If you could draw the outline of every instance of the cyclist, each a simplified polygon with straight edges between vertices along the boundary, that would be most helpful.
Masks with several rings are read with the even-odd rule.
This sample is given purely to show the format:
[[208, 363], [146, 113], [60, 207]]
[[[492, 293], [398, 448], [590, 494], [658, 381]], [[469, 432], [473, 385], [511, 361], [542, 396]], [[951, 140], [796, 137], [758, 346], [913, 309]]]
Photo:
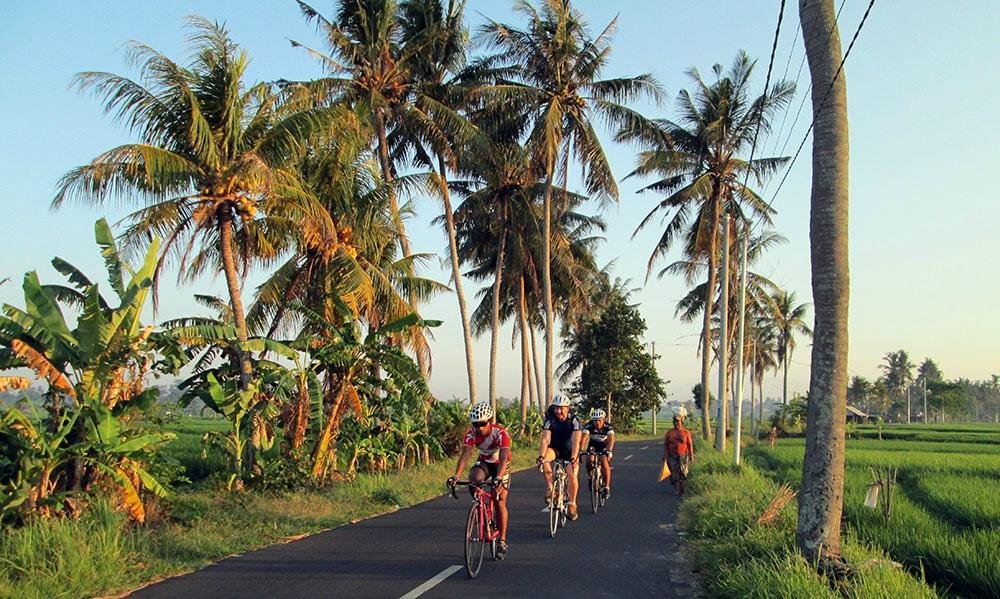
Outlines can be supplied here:
[[599, 491], [605, 499], [610, 498], [611, 490], [611, 469], [610, 464], [613, 453], [613, 448], [615, 443], [614, 430], [606, 420], [606, 413], [600, 409], [594, 409], [590, 416], [590, 420], [582, 432], [581, 448], [586, 449], [587, 459], [587, 473], [592, 485], [594, 467], [599, 463], [603, 477], [603, 486]]
[[569, 520], [576, 520], [578, 516], [576, 502], [578, 490], [578, 464], [582, 433], [582, 427], [578, 418], [570, 413], [570, 400], [562, 394], [556, 394], [552, 401], [552, 416], [545, 420], [540, 439], [540, 447], [537, 463], [542, 465], [547, 487], [546, 496], [546, 505], [551, 501], [553, 478], [551, 462], [556, 459], [569, 461], [567, 468], [568, 514]]
[[501, 560], [508, 552], [507, 535], [507, 524], [508, 516], [506, 500], [510, 484], [510, 476], [509, 465], [512, 457], [510, 436], [504, 427], [491, 421], [494, 415], [492, 406], [489, 401], [477, 402], [471, 409], [469, 416], [471, 427], [464, 435], [462, 451], [459, 455], [454, 475], [445, 483], [450, 487], [455, 485], [471, 455], [474, 447], [478, 449], [478, 458], [469, 471], [469, 481], [482, 482], [488, 477], [492, 479], [495, 491], [494, 509], [497, 516], [497, 523], [499, 530], [498, 556]]

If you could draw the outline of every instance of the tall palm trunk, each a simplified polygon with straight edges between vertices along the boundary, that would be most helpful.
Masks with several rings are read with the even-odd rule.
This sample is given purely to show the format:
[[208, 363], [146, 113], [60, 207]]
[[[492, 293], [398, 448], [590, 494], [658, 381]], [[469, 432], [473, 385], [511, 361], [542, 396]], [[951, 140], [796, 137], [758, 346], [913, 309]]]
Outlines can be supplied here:
[[528, 407], [532, 399], [530, 392], [528, 361], [528, 349], [526, 335], [526, 328], [522, 319], [519, 328], [519, 338], [521, 353], [521, 378], [520, 401], [520, 421], [519, 432], [523, 437], [527, 428], [527, 417]]
[[546, 409], [548, 400], [542, 394], [543, 389], [538, 362], [538, 352], [535, 327], [531, 327], [530, 332], [531, 344], [532, 362], [539, 408], [543, 414]]
[[[812, 159], [813, 163], [810, 221], [812, 288], [815, 310], [815, 323], [806, 429], [806, 444], [795, 543], [809, 560], [828, 558], [838, 562], [841, 554], [840, 537], [843, 504], [845, 419], [846, 407], [849, 297], [848, 226], [848, 165], [849, 151], [846, 86], [843, 74], [833, 83], [841, 58], [841, 47], [832, 0], [800, 0], [800, 20], [811, 75], [814, 126]], [[829, 88], [829, 96], [824, 107], [823, 98]]]
[[477, 402], [471, 328], [469, 323], [468, 308], [464, 293], [457, 247], [454, 217], [447, 182], [447, 171], [443, 157], [439, 156], [438, 159], [440, 172], [441, 190], [445, 213], [453, 278], [458, 299], [462, 323], [469, 391], [470, 405]]
[[552, 210], [551, 206], [552, 198], [554, 165], [555, 157], [550, 154], [547, 159], [546, 172], [546, 189], [544, 198], [543, 251], [543, 290], [546, 328], [545, 343], [545, 404], [551, 401], [554, 395], [554, 371], [553, 367], [554, 355], [554, 312], [552, 296], [551, 269], [551, 226]]
[[786, 343], [784, 350], [783, 369], [783, 405], [788, 405], [788, 364], [791, 358], [790, 349]]
[[718, 231], [719, 201], [717, 197], [713, 202], [712, 222], [708, 250], [708, 276], [704, 307], [702, 339], [702, 368], [701, 372], [702, 394], [702, 428], [703, 438], [707, 441], [711, 439], [710, 410], [709, 402], [710, 394], [710, 377], [712, 340], [711, 317], [714, 300], [716, 281], [717, 235]]
[[[233, 214], [231, 209], [227, 204], [223, 204], [217, 211], [217, 220], [224, 273], [230, 298], [236, 328], [237, 338], [244, 343], [248, 340], [248, 328], [245, 318], [240, 286], [234, 255]], [[240, 347], [238, 350], [240, 374], [240, 389], [245, 390], [249, 387], [252, 377], [252, 367], [249, 355]]]
[[[393, 183], [394, 178], [389, 160], [385, 120], [384, 115], [380, 109], [374, 109], [373, 113], [378, 142], [378, 153], [383, 179], [388, 188], [391, 211], [394, 225], [397, 229], [399, 236], [399, 244], [404, 257], [409, 258], [412, 253], [405, 227], [399, 210], [397, 197]], [[426, 358], [418, 348], [416, 352], [417, 361], [422, 377], [426, 382], [429, 378], [429, 366]], [[415, 290], [411, 289], [409, 293], [410, 305], [414, 311], [418, 313], [418, 303]], [[408, 268], [408, 275], [413, 276], [412, 263]]]
[[505, 222], [506, 211], [503, 209], [501, 217], [501, 229], [495, 273], [492, 302], [491, 339], [489, 385], [489, 400], [493, 409], [493, 413], [496, 414], [496, 376], [500, 327], [500, 290], [502, 279], [506, 240], [506, 233], [502, 226]]
[[519, 279], [519, 315], [521, 331], [522, 355], [523, 366], [528, 386], [529, 403], [533, 406], [537, 406], [538, 390], [536, 384], [536, 379], [532, 377], [531, 364], [532, 344], [529, 335], [529, 330], [527, 318], [527, 306], [525, 284], [523, 273]]

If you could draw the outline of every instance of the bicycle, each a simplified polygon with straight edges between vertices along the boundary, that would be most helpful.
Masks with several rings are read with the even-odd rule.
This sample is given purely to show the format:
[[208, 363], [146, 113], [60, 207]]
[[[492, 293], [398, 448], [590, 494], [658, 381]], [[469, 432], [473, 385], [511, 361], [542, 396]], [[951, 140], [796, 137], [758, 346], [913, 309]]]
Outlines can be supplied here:
[[[570, 461], [557, 459], [552, 461], [553, 467], [553, 490], [551, 498], [548, 503], [549, 523], [550, 536], [554, 538], [559, 527], [565, 526], [568, 516], [568, 498], [566, 465], [570, 464]], [[543, 467], [539, 465], [540, 470]]]
[[[603, 472], [601, 466], [600, 460], [596, 458], [588, 483], [590, 488], [591, 508], [593, 514], [598, 513], [599, 509], [604, 507], [608, 497], [603, 493], [604, 485]], [[607, 450], [598, 451], [588, 450], [587, 456], [606, 456], [610, 454]]]
[[469, 511], [464, 542], [465, 567], [469, 578], [475, 578], [479, 573], [485, 553], [486, 547], [489, 546], [491, 557], [495, 560], [503, 559], [498, 555], [498, 545], [500, 533], [497, 523], [494, 507], [495, 495], [495, 487], [491, 482], [463, 481], [456, 481], [454, 485], [450, 487], [450, 492], [453, 498], [457, 499], [456, 487], [461, 486], [468, 486], [472, 489], [473, 501]]

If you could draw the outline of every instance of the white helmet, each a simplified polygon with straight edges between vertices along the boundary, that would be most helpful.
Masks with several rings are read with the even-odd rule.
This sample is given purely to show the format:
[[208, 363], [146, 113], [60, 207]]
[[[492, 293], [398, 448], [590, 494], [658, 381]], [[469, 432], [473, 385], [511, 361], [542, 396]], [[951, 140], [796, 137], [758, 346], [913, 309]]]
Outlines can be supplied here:
[[469, 414], [469, 418], [470, 422], [482, 422], [490, 420], [494, 415], [491, 403], [488, 401], [483, 401], [475, 404], [472, 407]]
[[603, 410], [599, 409], [594, 409], [590, 415], [590, 420], [594, 421], [606, 418], [606, 414]]
[[551, 405], [554, 406], [563, 406], [567, 407], [571, 406], [571, 402], [565, 395], [561, 394], [556, 394], [553, 398]]

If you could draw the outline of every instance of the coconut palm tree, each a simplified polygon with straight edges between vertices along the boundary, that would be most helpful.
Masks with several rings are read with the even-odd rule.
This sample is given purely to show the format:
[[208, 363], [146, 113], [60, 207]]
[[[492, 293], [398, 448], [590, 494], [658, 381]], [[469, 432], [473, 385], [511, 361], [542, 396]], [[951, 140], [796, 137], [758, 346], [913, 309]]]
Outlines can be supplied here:
[[553, 372], [555, 327], [551, 266], [552, 254], [551, 236], [553, 219], [552, 200], [556, 175], [567, 177], [570, 160], [576, 160], [585, 174], [586, 193], [595, 199], [618, 198], [618, 188], [592, 121], [596, 117], [604, 118], [615, 126], [633, 125], [642, 118], [624, 105], [641, 97], [659, 98], [661, 90], [651, 75], [603, 80], [599, 78], [609, 59], [617, 20], [612, 20], [597, 37], [591, 35], [581, 13], [573, 8], [569, 0], [544, 0], [540, 11], [527, 1], [518, 2], [514, 9], [529, 20], [525, 30], [491, 20], [480, 29], [479, 36], [487, 46], [497, 51], [474, 66], [490, 72], [497, 85], [492, 87], [493, 96], [518, 112], [524, 107], [530, 122], [529, 145], [537, 161], [544, 169], [545, 193], [543, 205], [543, 290], [546, 326], [545, 397], [550, 400], [554, 392]]
[[[75, 77], [74, 86], [102, 97], [106, 111], [114, 113], [140, 141], [113, 148], [63, 176], [52, 204], [56, 209], [72, 199], [99, 204], [113, 198], [144, 205], [129, 216], [131, 224], [124, 235], [124, 247], [135, 249], [146, 244], [151, 235], [165, 240], [155, 279], [171, 258], [180, 258], [180, 274], [191, 278], [212, 266], [224, 271], [238, 337], [244, 343], [248, 335], [241, 290], [243, 277], [253, 257], [275, 258], [284, 249], [279, 242], [296, 212], [309, 212], [312, 204], [291, 164], [303, 151], [307, 140], [334, 123], [337, 114], [324, 108], [284, 113], [282, 99], [266, 84], [245, 85], [244, 78], [249, 56], [234, 43], [224, 27], [196, 16], [189, 18], [192, 63], [184, 67], [138, 41], [129, 44], [128, 61], [140, 70], [141, 81], [105, 72], [84, 72]], [[248, 387], [251, 376], [250, 359], [241, 355], [241, 387]], [[258, 206], [285, 225], [255, 218]]]
[[796, 545], [808, 560], [828, 568], [842, 565], [840, 536], [843, 502], [846, 395], [848, 371], [849, 273], [848, 238], [848, 123], [845, 76], [840, 71], [842, 53], [833, 0], [819, 0], [814, 2], [800, 1], [800, 22], [810, 70], [814, 129], [810, 230], [812, 285], [815, 319], [802, 483], [800, 487]]
[[[901, 403], [903, 394], [914, 381], [913, 372], [915, 366], [910, 360], [906, 351], [900, 350], [887, 353], [883, 358], [883, 363], [878, 366], [884, 373], [885, 384], [889, 394], [895, 403]], [[909, 413], [905, 419], [909, 422]]]
[[[329, 55], [307, 48], [310, 54], [319, 60], [331, 76], [303, 84], [284, 83], [291, 88], [304, 88], [321, 101], [347, 104], [368, 115], [375, 133], [375, 148], [383, 179], [389, 186], [389, 200], [403, 258], [408, 260], [412, 253], [398, 202], [395, 182], [397, 169], [391, 154], [390, 136], [392, 128], [405, 123], [410, 132], [420, 136], [441, 159], [450, 160], [449, 135], [462, 130], [463, 121], [454, 110], [434, 97], [424, 94], [429, 78], [440, 77], [461, 63], [461, 9], [453, 10], [443, 17], [428, 2], [406, 2], [402, 7], [394, 0], [339, 0], [335, 19], [327, 19], [305, 2], [298, 2], [303, 15], [325, 35], [331, 51]], [[418, 354], [417, 359], [425, 381], [429, 374], [430, 364], [426, 356]], [[414, 291], [409, 297], [412, 310], [417, 310], [419, 297]], [[417, 77], [423, 77], [423, 86], [418, 85]]]
[[[685, 254], [690, 260], [702, 256], [708, 263], [708, 278], [704, 303], [711, 304], [716, 286], [720, 224], [724, 214], [732, 215], [736, 230], [744, 228], [755, 218], [769, 224], [772, 210], [746, 182], [751, 175], [758, 185], [790, 159], [786, 157], [754, 158], [751, 164], [740, 156], [748, 151], [758, 130], [765, 137], [770, 131], [771, 118], [789, 102], [794, 92], [794, 84], [781, 80], [764, 94], [751, 100], [751, 77], [755, 62], [741, 51], [725, 75], [721, 65], [714, 66], [715, 82], [706, 83], [695, 68], [687, 73], [695, 84], [695, 92], [681, 91], [678, 98], [680, 121], [658, 120], [650, 127], [640, 127], [624, 131], [620, 138], [636, 142], [642, 147], [636, 167], [629, 176], [655, 176], [658, 180], [641, 190], [667, 194], [636, 227], [636, 234], [647, 226], [655, 215], [662, 212], [669, 220], [649, 259], [647, 274], [651, 272], [656, 262], [669, 251], [677, 239], [692, 222], [698, 234], [687, 238]], [[703, 437], [710, 439], [707, 393], [709, 388], [710, 353], [702, 353]], [[710, 317], [713, 309], [703, 311], [702, 348], [712, 347]]]
[[807, 336], [812, 336], [812, 331], [804, 319], [808, 308], [808, 303], [796, 304], [796, 297], [794, 291], [777, 290], [773, 296], [773, 324], [778, 334], [777, 345], [777, 355], [778, 361], [783, 367], [783, 390], [782, 403], [787, 406], [788, 401], [788, 366], [795, 347], [795, 333]]

